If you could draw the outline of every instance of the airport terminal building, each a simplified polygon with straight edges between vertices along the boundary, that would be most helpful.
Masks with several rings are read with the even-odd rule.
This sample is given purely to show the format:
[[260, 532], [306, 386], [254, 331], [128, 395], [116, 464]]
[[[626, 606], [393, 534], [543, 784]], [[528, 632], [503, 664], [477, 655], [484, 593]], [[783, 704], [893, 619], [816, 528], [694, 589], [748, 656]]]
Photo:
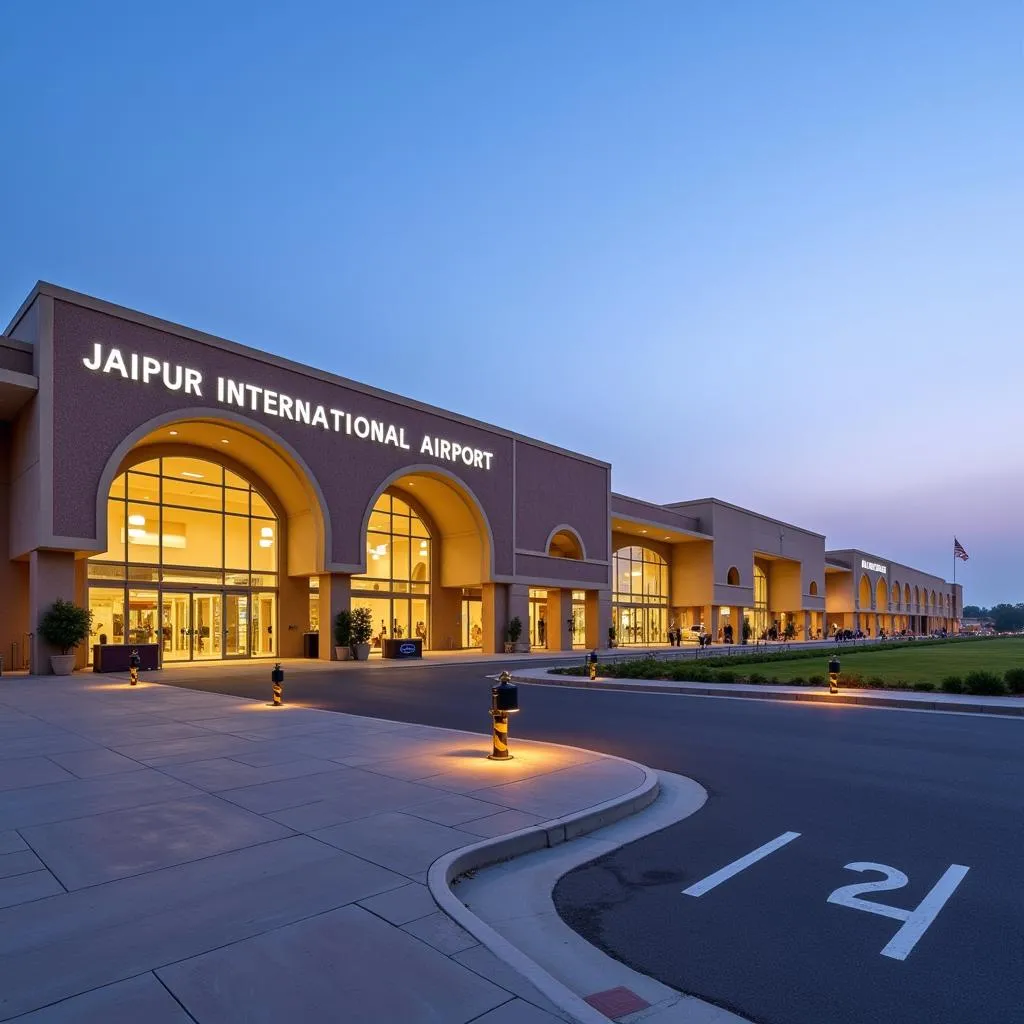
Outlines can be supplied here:
[[42, 282], [30, 294], [0, 340], [0, 647], [9, 665], [46, 673], [50, 654], [35, 626], [56, 598], [73, 599], [93, 612], [93, 637], [77, 651], [80, 666], [90, 663], [96, 646], [154, 645], [162, 664], [258, 657], [333, 656], [332, 623], [341, 609], [369, 608], [376, 653], [398, 639], [406, 649], [502, 651], [511, 619], [522, 622], [521, 650], [591, 648], [667, 644], [670, 629], [702, 626], [715, 640], [780, 633], [806, 639], [840, 628], [924, 633], [957, 627], [963, 603], [959, 587], [881, 556], [856, 550], [827, 550], [824, 536], [711, 498], [660, 506], [611, 492], [611, 465], [586, 456]]

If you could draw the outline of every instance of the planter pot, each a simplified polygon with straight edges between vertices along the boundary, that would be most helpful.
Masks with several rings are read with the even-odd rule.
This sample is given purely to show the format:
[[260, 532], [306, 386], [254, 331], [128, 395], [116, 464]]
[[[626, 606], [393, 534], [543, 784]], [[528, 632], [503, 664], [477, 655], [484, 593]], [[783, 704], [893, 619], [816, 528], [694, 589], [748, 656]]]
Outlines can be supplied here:
[[370, 652], [370, 646], [367, 642], [362, 644], [354, 644], [352, 647], [352, 652], [355, 660], [367, 660]]
[[50, 659], [52, 671], [54, 675], [64, 676], [72, 674], [74, 668], [75, 656], [73, 653], [64, 655], [51, 655]]
[[352, 656], [352, 652], [350, 647], [342, 647], [336, 646], [334, 649], [336, 660], [343, 661], [350, 660]]
[[529, 654], [531, 649], [528, 641], [521, 640], [514, 644], [514, 653], [524, 653]]
[[506, 642], [504, 645], [504, 654], [511, 654], [515, 653], [516, 645], [510, 642]]

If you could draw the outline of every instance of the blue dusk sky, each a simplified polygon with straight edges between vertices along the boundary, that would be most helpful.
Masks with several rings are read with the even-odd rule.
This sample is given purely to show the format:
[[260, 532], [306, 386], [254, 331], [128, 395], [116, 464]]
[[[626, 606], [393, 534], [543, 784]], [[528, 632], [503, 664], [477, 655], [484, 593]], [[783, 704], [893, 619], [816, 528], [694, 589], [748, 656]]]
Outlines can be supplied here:
[[53, 0], [3, 5], [0, 57], [0, 123], [3, 129], [0, 309], [11, 315], [37, 278], [46, 279], [611, 461], [615, 490], [659, 502], [713, 495], [825, 533], [833, 547], [856, 546], [950, 577], [954, 532], [972, 555], [958, 570], [969, 604], [1024, 599], [1022, 384], [1024, 380], [1024, 9], [1018, 0], [871, 0], [841, 4], [791, 0], [490, 0], [395, 2]]

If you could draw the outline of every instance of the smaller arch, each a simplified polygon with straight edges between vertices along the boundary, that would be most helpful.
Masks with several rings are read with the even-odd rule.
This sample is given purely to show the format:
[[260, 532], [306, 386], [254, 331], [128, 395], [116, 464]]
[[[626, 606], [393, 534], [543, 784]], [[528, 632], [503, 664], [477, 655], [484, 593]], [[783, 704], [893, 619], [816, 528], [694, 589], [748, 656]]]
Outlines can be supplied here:
[[911, 601], [911, 590], [909, 584], [904, 584], [904, 603], [907, 608], [909, 608]]
[[880, 577], [877, 581], [875, 589], [876, 603], [876, 610], [881, 611], [886, 610], [888, 605], [888, 597], [889, 591], [884, 577]]
[[920, 607], [921, 601], [920, 588], [915, 584], [914, 591], [914, 602], [916, 606]]
[[809, 586], [809, 594], [814, 597], [818, 596], [818, 585], [816, 580], [811, 580]]
[[579, 534], [574, 528], [567, 524], [558, 524], [549, 535], [544, 549], [549, 556], [581, 560], [586, 560], [585, 547]]
[[894, 581], [892, 586], [891, 597], [894, 607], [898, 609], [901, 603], [901, 588], [898, 582]]
[[865, 574], [861, 576], [859, 588], [859, 599], [858, 604], [861, 609], [868, 609], [871, 607], [872, 595], [872, 590], [870, 580], [868, 576]]
[[931, 592], [931, 606], [934, 610], [937, 606], [937, 598], [936, 593], [933, 589]]
[[738, 568], [733, 566], [728, 569], [727, 576], [727, 585], [737, 586], [740, 585], [740, 574]]

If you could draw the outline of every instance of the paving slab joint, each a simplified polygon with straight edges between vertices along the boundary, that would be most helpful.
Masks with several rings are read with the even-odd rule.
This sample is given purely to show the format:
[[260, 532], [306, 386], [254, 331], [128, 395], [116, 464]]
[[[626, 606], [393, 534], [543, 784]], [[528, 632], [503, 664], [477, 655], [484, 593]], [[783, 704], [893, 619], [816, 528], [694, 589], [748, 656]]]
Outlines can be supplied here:
[[660, 789], [658, 773], [634, 761], [602, 755], [603, 759], [627, 765], [641, 772], [644, 778], [637, 787], [622, 795], [567, 815], [502, 836], [482, 841], [445, 854], [433, 862], [428, 872], [427, 885], [438, 907], [453, 920], [525, 979], [565, 1014], [580, 1024], [607, 1024], [608, 1019], [472, 912], [453, 892], [461, 875], [529, 853], [557, 846], [643, 811], [657, 799]]

